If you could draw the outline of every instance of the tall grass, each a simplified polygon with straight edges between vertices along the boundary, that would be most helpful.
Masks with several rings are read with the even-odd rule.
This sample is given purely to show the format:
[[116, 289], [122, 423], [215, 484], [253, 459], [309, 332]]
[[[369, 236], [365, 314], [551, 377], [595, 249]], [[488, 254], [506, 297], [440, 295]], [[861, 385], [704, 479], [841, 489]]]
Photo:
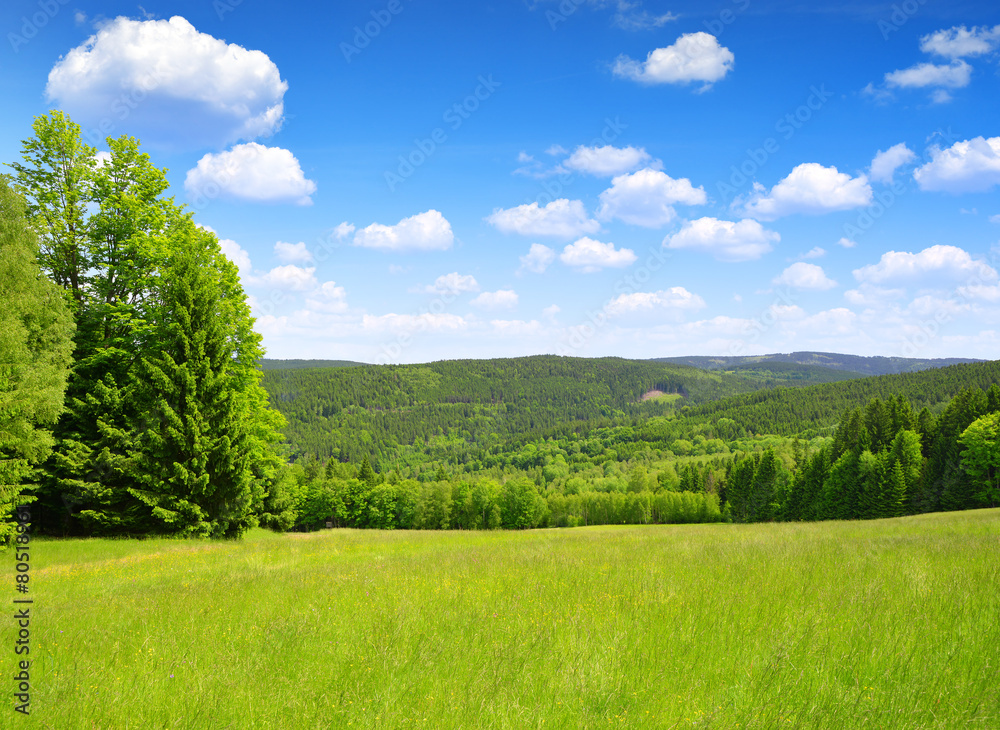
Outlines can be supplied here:
[[[240, 543], [89, 541], [38, 541], [33, 549], [32, 716], [26, 721], [8, 707], [0, 725], [60, 728], [241, 728], [414, 727], [474, 728], [595, 727], [893, 728], [1000, 727], [1000, 511], [992, 510], [858, 523], [604, 527], [519, 532], [371, 532], [340, 530], [303, 535], [256, 532]], [[2, 621], [3, 666], [14, 667], [12, 620]], [[2, 558], [13, 581], [12, 555]]]

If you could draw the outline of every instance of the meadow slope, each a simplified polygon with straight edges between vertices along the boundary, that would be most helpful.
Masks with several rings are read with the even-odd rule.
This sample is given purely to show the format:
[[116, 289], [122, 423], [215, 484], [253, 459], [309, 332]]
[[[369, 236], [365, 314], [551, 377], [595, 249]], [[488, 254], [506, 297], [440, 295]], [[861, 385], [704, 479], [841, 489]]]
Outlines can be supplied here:
[[[864, 522], [608, 527], [512, 532], [329, 531], [279, 535], [256, 530], [241, 542], [40, 540], [33, 544], [32, 715], [23, 726], [55, 728], [590, 727], [997, 727], [1000, 721], [1000, 509]], [[13, 621], [2, 623], [2, 645], [13, 647]], [[2, 557], [13, 576], [11, 552]]]

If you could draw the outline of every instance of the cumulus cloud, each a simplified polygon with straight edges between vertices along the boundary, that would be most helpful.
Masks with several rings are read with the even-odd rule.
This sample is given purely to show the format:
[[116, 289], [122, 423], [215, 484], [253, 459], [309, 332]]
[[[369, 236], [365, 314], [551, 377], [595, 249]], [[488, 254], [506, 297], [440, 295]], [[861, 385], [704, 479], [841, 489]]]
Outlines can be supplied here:
[[311, 310], [327, 314], [338, 314], [346, 312], [348, 308], [345, 289], [332, 281], [328, 281], [314, 291], [306, 301], [306, 306]]
[[301, 242], [294, 244], [279, 241], [275, 243], [274, 250], [279, 260], [285, 263], [308, 263], [312, 261], [313, 257], [311, 253], [307, 248], [305, 243]]
[[464, 318], [458, 315], [445, 313], [403, 314], [390, 313], [382, 315], [363, 315], [362, 320], [362, 328], [367, 331], [381, 332], [388, 331], [405, 333], [424, 332], [457, 332], [469, 329], [469, 322]]
[[786, 268], [779, 276], [774, 279], [773, 283], [799, 289], [810, 290], [826, 290], [834, 287], [838, 284], [826, 276], [824, 271], [820, 266], [801, 262], [797, 262]]
[[811, 259], [820, 258], [826, 255], [826, 250], [819, 246], [813, 248], [804, 254], [800, 255], [798, 258], [801, 260], [807, 260]]
[[616, 249], [614, 243], [605, 243], [584, 237], [565, 247], [559, 258], [565, 264], [578, 270], [583, 273], [592, 273], [605, 268], [620, 268], [633, 264], [637, 259], [635, 253], [629, 248]]
[[916, 170], [914, 176], [920, 188], [926, 191], [941, 191], [955, 193], [987, 191], [1000, 183], [1000, 136], [987, 139], [980, 136], [970, 140], [957, 142], [948, 149], [931, 148], [931, 160]]
[[997, 279], [997, 272], [991, 267], [983, 262], [974, 260], [969, 253], [958, 247], [947, 245], [935, 245], [917, 253], [889, 251], [883, 255], [878, 263], [854, 270], [853, 274], [858, 281], [875, 285], [887, 283], [909, 283], [931, 282], [938, 285], [943, 280], [968, 282], [974, 279], [985, 281], [993, 281]]
[[230, 239], [220, 239], [219, 244], [223, 254], [238, 267], [241, 276], [244, 280], [252, 274], [252, 265], [249, 253], [236, 242]]
[[845, 237], [841, 237], [837, 242], [837, 245], [847, 249], [853, 248], [857, 246], [857, 242], [852, 240]]
[[210, 153], [203, 156], [194, 168], [188, 171], [185, 181], [185, 188], [189, 196], [206, 198], [225, 197], [257, 202], [292, 203], [299, 205], [312, 205], [311, 195], [316, 191], [316, 185], [313, 181], [306, 179], [298, 161], [292, 153], [285, 149], [265, 146], [252, 142], [235, 146], [230, 150], [220, 153]]
[[1000, 24], [992, 28], [984, 27], [975, 27], [968, 29], [963, 25], [937, 31], [924, 36], [920, 40], [920, 47], [922, 51], [952, 59], [984, 55], [996, 50], [1000, 43]]
[[612, 316], [619, 316], [630, 313], [643, 312], [677, 313], [685, 311], [692, 311], [704, 308], [706, 304], [702, 298], [683, 287], [673, 287], [666, 290], [651, 292], [639, 292], [628, 294], [622, 294], [610, 301], [606, 306], [605, 311]]
[[519, 298], [516, 292], [512, 290], [500, 290], [493, 292], [484, 292], [471, 301], [472, 305], [486, 309], [494, 310], [499, 309], [510, 309], [517, 306]]
[[475, 278], [471, 275], [460, 275], [457, 271], [438, 277], [432, 285], [428, 285], [422, 291], [426, 293], [437, 294], [454, 294], [466, 292], [475, 292], [479, 291], [479, 285]]
[[354, 233], [356, 229], [354, 225], [345, 221], [337, 225], [333, 230], [333, 235], [338, 241], [342, 241], [349, 237]]
[[736, 222], [720, 220], [712, 217], [705, 217], [692, 221], [686, 222], [680, 231], [666, 238], [664, 243], [667, 247], [675, 249], [691, 249], [703, 251], [722, 261], [737, 262], [757, 259], [772, 250], [772, 243], [780, 242], [780, 234], [766, 229], [756, 220], [746, 219]]
[[86, 129], [128, 120], [128, 132], [139, 137], [147, 144], [193, 149], [222, 146], [231, 142], [269, 136], [280, 128], [283, 116], [283, 97], [288, 87], [274, 63], [261, 51], [249, 50], [197, 31], [185, 18], [176, 15], [168, 20], [132, 20], [121, 16], [102, 26], [97, 33], [62, 57], [49, 74], [46, 93], [50, 101], [56, 102]]
[[879, 150], [872, 162], [870, 168], [870, 179], [876, 182], [888, 184], [892, 184], [896, 170], [903, 165], [907, 164], [916, 159], [915, 153], [907, 147], [905, 143], [899, 143], [884, 151]]
[[562, 164], [565, 168], [597, 176], [609, 177], [632, 171], [651, 163], [652, 159], [645, 149], [629, 146], [618, 148], [612, 145], [596, 146], [591, 147], [580, 145], [574, 151]]
[[556, 253], [550, 248], [541, 244], [533, 243], [530, 248], [527, 255], [519, 257], [521, 265], [519, 271], [527, 271], [533, 273], [543, 273], [556, 258]]
[[450, 249], [454, 241], [454, 235], [450, 224], [439, 211], [433, 209], [404, 219], [392, 226], [374, 223], [356, 232], [353, 243], [357, 246], [387, 251], [440, 251]]
[[704, 32], [683, 34], [673, 45], [651, 51], [643, 63], [623, 55], [618, 58], [613, 68], [615, 75], [649, 84], [684, 84], [692, 82], [705, 82], [701, 90], [706, 90], [723, 78], [732, 69], [735, 57], [729, 49], [720, 45], [716, 37]]
[[582, 202], [578, 200], [558, 199], [541, 208], [537, 202], [508, 209], [496, 209], [485, 220], [503, 233], [515, 233], [525, 236], [568, 238], [587, 233], [595, 233], [601, 228], [597, 220], [589, 219]]
[[597, 216], [604, 220], [619, 219], [629, 224], [653, 228], [664, 226], [675, 218], [676, 212], [672, 206], [679, 203], [687, 205], [703, 205], [708, 201], [703, 187], [694, 188], [688, 178], [674, 179], [662, 172], [647, 168], [631, 174], [621, 175], [613, 178], [611, 187], [600, 194], [601, 205]]
[[885, 75], [885, 84], [891, 88], [914, 88], [937, 87], [954, 89], [967, 87], [971, 80], [972, 67], [964, 61], [957, 60], [945, 65], [941, 65], [930, 63], [922, 63], [906, 69], [890, 72]]
[[836, 167], [824, 167], [817, 163], [805, 163], [799, 165], [766, 194], [760, 185], [755, 186], [755, 192], [745, 206], [745, 214], [761, 220], [771, 220], [794, 214], [821, 214], [867, 206], [871, 203], [873, 193], [865, 174], [852, 178], [849, 174], [839, 172]]
[[294, 291], [308, 291], [317, 287], [318, 283], [315, 277], [315, 267], [304, 268], [293, 265], [286, 265], [273, 268], [267, 273], [253, 279], [252, 283], [268, 286], [278, 289]]

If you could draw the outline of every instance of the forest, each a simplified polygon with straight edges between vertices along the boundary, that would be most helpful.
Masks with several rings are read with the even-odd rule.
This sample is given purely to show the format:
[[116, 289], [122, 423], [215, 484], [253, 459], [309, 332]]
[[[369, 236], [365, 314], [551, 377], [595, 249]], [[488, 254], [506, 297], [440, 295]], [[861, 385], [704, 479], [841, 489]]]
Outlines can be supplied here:
[[216, 237], [170, 197], [166, 177], [132, 137], [109, 138], [106, 158], [82, 141], [79, 126], [59, 111], [38, 117], [11, 174], [0, 177], [0, 503], [0, 540], [10, 539], [14, 508], [30, 503], [35, 529], [52, 535], [238, 537], [258, 524], [279, 531], [347, 527], [385, 529], [517, 529], [604, 524], [852, 520], [1000, 506], [1000, 363], [863, 358], [815, 352], [757, 358], [591, 359], [545, 356], [376, 366], [346, 361], [267, 361], [235, 265], [223, 255]]

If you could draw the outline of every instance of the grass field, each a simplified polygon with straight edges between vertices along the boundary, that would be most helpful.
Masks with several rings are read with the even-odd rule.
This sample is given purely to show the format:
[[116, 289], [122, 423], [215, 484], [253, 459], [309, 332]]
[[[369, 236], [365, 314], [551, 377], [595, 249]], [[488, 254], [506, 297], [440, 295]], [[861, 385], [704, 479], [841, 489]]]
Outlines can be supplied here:
[[[328, 531], [306, 535], [273, 535], [259, 530], [240, 543], [157, 541], [35, 541], [32, 550], [32, 716], [24, 719], [7, 706], [1, 727], [92, 728], [353, 728], [802, 727], [843, 728], [1000, 727], [1000, 511], [992, 510], [859, 523], [616, 527], [477, 533]], [[3, 668], [12, 692], [14, 621], [2, 623]], [[3, 554], [13, 596], [13, 555]]]

